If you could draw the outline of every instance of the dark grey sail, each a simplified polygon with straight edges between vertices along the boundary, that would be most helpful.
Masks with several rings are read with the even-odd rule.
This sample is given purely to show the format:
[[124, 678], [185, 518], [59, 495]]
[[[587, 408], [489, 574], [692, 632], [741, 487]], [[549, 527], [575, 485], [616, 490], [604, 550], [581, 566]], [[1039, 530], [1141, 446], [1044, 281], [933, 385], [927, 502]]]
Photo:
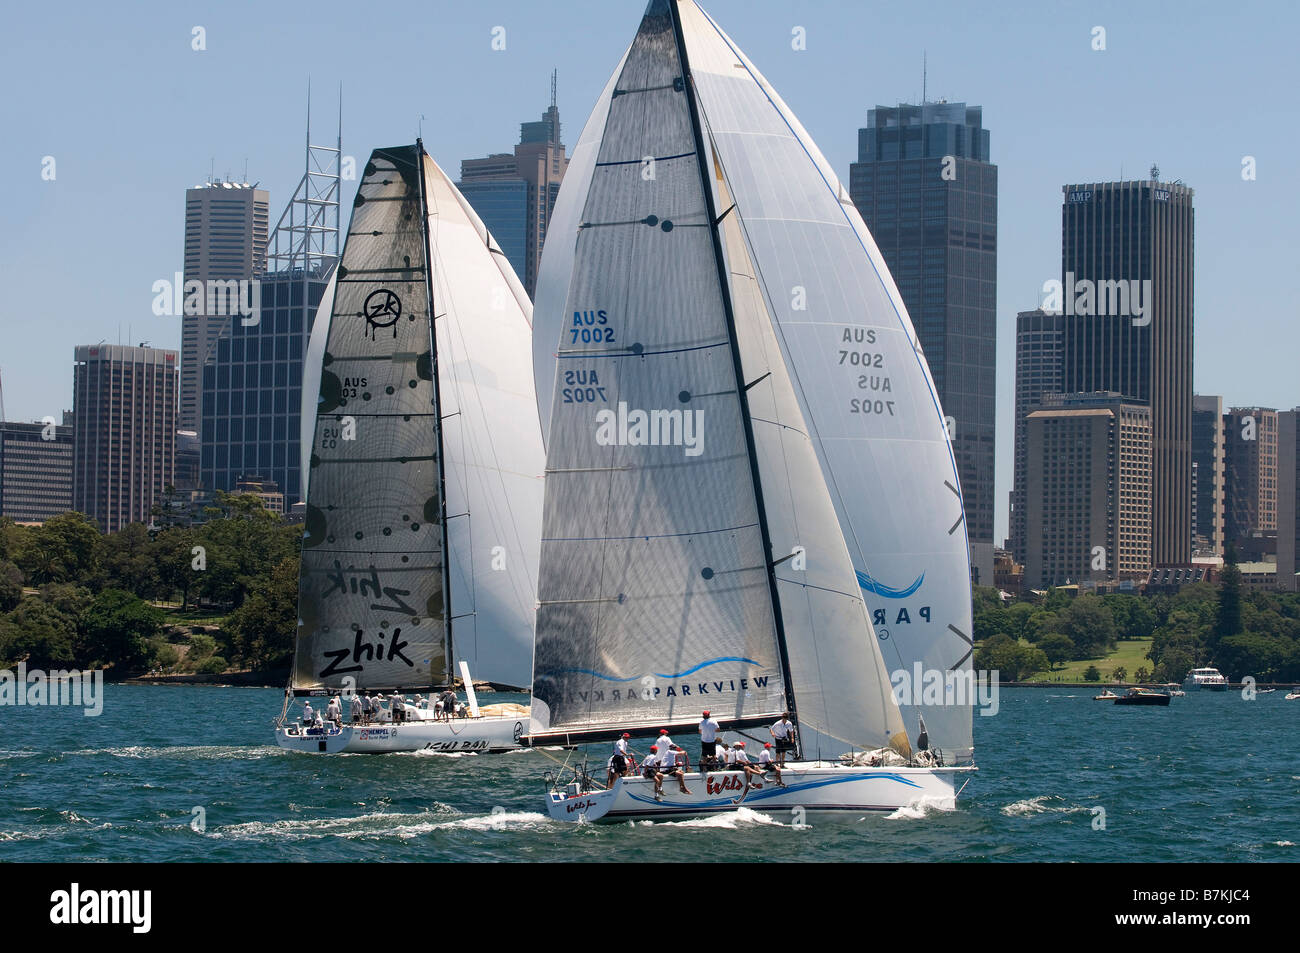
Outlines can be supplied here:
[[432, 342], [422, 151], [418, 145], [375, 150], [364, 170], [337, 275], [321, 377], [312, 451], [299, 592], [299, 628], [291, 687], [299, 693], [322, 688], [421, 688], [445, 681], [448, 675], [444, 509], [441, 494], [439, 413]]

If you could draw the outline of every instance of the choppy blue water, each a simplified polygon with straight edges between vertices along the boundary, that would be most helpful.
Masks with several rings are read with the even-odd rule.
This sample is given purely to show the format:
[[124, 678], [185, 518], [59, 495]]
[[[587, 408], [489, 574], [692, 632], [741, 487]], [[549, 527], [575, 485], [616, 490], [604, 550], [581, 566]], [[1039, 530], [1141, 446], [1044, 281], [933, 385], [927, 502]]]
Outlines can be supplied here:
[[[1282, 691], [1247, 702], [1237, 693], [1188, 695], [1166, 709], [1121, 707], [1093, 701], [1087, 689], [1005, 689], [996, 717], [975, 717], [978, 774], [953, 812], [922, 810], [823, 821], [797, 829], [786, 812], [754, 812], [687, 822], [607, 826], [552, 823], [544, 814], [542, 773], [553, 764], [538, 752], [492, 755], [304, 756], [275, 747], [270, 724], [282, 695], [274, 689], [109, 686], [100, 718], [66, 708], [0, 707], [0, 860], [18, 861], [675, 860], [956, 861], [1300, 861], [1300, 751], [1294, 741], [1300, 701], [1285, 702]], [[194, 808], [202, 808], [206, 830], [193, 830]]]

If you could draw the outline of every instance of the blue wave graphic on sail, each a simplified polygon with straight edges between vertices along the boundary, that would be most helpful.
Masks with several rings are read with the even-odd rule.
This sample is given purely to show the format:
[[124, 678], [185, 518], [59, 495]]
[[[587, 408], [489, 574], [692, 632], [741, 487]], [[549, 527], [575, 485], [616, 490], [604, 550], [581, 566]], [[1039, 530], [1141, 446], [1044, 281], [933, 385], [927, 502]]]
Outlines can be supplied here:
[[[684, 677], [711, 665], [726, 662], [738, 662], [753, 665], [759, 664], [756, 660], [740, 657], [719, 657], [702, 662], [679, 673], [654, 673], [656, 678], [673, 679]], [[615, 682], [629, 682], [638, 680], [641, 676], [634, 676], [622, 678], [587, 669], [572, 668], [561, 670], [560, 674], [584, 674], [604, 680]]]
[[885, 598], [898, 599], [905, 598], [916, 592], [923, 584], [925, 573], [923, 572], [915, 579], [911, 585], [903, 589], [894, 588], [886, 585], [876, 580], [867, 573], [857, 570], [856, 575], [861, 588], [867, 591]]

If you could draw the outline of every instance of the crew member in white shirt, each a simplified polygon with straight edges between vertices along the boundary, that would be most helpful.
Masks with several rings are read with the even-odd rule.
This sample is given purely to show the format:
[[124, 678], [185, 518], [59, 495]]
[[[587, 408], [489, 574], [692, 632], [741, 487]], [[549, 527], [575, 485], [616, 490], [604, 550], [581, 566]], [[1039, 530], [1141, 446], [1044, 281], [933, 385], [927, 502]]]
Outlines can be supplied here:
[[778, 765], [784, 768], [786, 753], [794, 749], [794, 727], [787, 711], [779, 721], [772, 725], [770, 729], [775, 745], [775, 752]]
[[658, 800], [662, 798], [662, 786], [663, 776], [659, 771], [659, 758], [657, 746], [651, 746], [650, 753], [642, 760], [641, 771], [643, 777], [654, 781], [655, 785], [654, 797]]
[[678, 751], [684, 758], [685, 752], [678, 746], [670, 744], [667, 748], [660, 748], [660, 771], [663, 777], [672, 777], [678, 780], [680, 793], [688, 795], [692, 793], [686, 786], [684, 778], [684, 765], [678, 758]]
[[302, 723], [305, 728], [314, 725], [316, 714], [309, 700], [304, 705], [302, 716]]
[[772, 743], [765, 743], [763, 749], [759, 754], [758, 761], [759, 769], [752, 772], [764, 777], [768, 771], [774, 772], [777, 786], [785, 787], [782, 778], [780, 766], [773, 760]]
[[354, 693], [351, 697], [350, 706], [351, 721], [355, 724], [359, 724], [362, 719], [363, 705], [360, 696]]
[[716, 739], [720, 727], [717, 721], [711, 718], [709, 710], [703, 710], [702, 719], [698, 727], [701, 743], [701, 767], [707, 764], [716, 756]]

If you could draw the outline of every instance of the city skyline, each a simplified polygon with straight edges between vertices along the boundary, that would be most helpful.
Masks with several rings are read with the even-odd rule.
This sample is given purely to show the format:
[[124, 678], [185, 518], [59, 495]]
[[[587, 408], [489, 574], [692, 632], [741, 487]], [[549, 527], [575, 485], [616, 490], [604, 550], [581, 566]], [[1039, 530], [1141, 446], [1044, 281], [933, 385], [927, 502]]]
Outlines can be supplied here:
[[[71, 366], [64, 343], [118, 340], [174, 348], [180, 345], [180, 321], [150, 314], [151, 283], [181, 269], [179, 190], [215, 173], [256, 181], [281, 208], [299, 175], [306, 78], [313, 76], [315, 121], [329, 126], [343, 82], [344, 153], [354, 158], [420, 131], [443, 167], [497, 150], [522, 117], [538, 113], [552, 67], [559, 66], [560, 100], [572, 141], [642, 9], [579, 3], [563, 17], [519, 4], [476, 10], [414, 8], [401, 29], [376, 27], [367, 39], [387, 49], [394, 66], [381, 77], [357, 67], [323, 74], [317, 50], [289, 51], [277, 41], [293, 23], [284, 12], [147, 7], [124, 22], [88, 7], [71, 30], [42, 10], [21, 10], [10, 34], [45, 37], [33, 47], [5, 43], [7, 78], [45, 74], [47, 60], [72, 57], [77, 67], [35, 85], [26, 100], [4, 106], [4, 126], [15, 146], [0, 159], [13, 226], [0, 241], [0, 259], [14, 291], [0, 310], [8, 418], [57, 417], [71, 405]], [[1173, 26], [1160, 12], [1100, 4], [1086, 10], [1000, 10], [973, 26], [941, 9], [924, 20], [905, 10], [835, 10], [719, 1], [705, 5], [777, 85], [845, 180], [868, 109], [878, 104], [921, 99], [921, 52], [928, 50], [929, 98], [979, 103], [998, 138], [999, 196], [996, 543], [1006, 535], [1011, 468], [1015, 314], [1041, 305], [1044, 282], [1060, 277], [1059, 190], [1067, 182], [1144, 179], [1152, 162], [1198, 190], [1195, 391], [1223, 395], [1225, 405], [1290, 407], [1299, 403], [1289, 366], [1292, 315], [1272, 304], [1269, 286], [1295, 252], [1296, 239], [1284, 226], [1275, 183], [1285, 167], [1289, 127], [1277, 122], [1267, 99], [1249, 97], [1196, 66], [1210, 58], [1247, 89], [1283, 89], [1293, 70], [1282, 43], [1297, 13], [1237, 7], [1229, 18], [1208, 5], [1186, 10]], [[352, 33], [345, 6], [326, 4], [306, 34], [318, 43]], [[126, 51], [177, 77], [172, 87], [156, 88], [147, 69], [124, 74], [113, 66]], [[892, 38], [863, 59], [860, 37], [867, 32]], [[277, 109], [235, 110], [243, 100], [264, 102], [269, 84]], [[1241, 178], [1247, 156], [1257, 159], [1259, 180]], [[56, 178], [41, 179], [45, 156], [56, 161]], [[495, 26], [504, 26], [505, 49], [492, 49]], [[1106, 50], [1093, 50], [1098, 24], [1105, 26]], [[88, 93], [84, 78], [97, 71], [103, 76]], [[51, 314], [48, 289], [59, 289], [57, 309]], [[201, 24], [206, 49], [191, 48]], [[269, 69], [235, 70], [250, 59]], [[344, 182], [347, 203], [357, 182]], [[106, 96], [122, 108], [101, 108]]]

